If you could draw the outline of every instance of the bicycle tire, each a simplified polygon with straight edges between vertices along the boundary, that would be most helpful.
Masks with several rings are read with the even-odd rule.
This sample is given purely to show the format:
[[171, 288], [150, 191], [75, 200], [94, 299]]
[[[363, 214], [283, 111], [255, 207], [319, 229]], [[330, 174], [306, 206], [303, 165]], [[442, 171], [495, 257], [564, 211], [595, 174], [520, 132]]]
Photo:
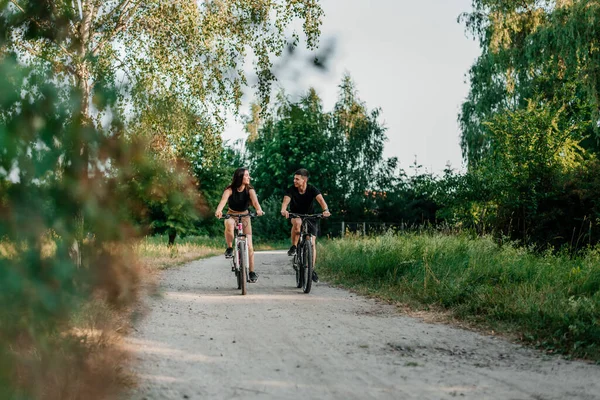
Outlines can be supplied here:
[[294, 255], [293, 260], [293, 266], [295, 271], [296, 281], [296, 287], [300, 289], [303, 285], [301, 278], [302, 276], [301, 272], [302, 268], [300, 264], [299, 250], [298, 248], [296, 255]]
[[238, 245], [239, 247], [240, 261], [239, 265], [240, 267], [238, 281], [241, 289], [242, 295], [247, 295], [247, 269], [248, 257], [246, 244], [244, 241], [240, 241]]
[[312, 239], [309, 238], [305, 243], [303, 247], [303, 266], [302, 270], [303, 272], [302, 276], [303, 284], [303, 292], [307, 294], [310, 293], [312, 282], [313, 260], [313, 250]]

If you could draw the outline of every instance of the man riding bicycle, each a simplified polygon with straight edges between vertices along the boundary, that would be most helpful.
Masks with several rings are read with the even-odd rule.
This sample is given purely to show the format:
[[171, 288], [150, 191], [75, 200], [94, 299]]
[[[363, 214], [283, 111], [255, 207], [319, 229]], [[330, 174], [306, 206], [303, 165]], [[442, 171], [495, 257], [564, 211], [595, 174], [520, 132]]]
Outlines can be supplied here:
[[[314, 214], [314, 200], [316, 200], [322, 208], [324, 217], [328, 217], [331, 215], [327, 205], [320, 191], [315, 186], [308, 184], [309, 174], [307, 170], [302, 168], [295, 172], [292, 186], [288, 188], [282, 202], [281, 213], [285, 218], [289, 218], [289, 213], [287, 210], [288, 204], [290, 207], [290, 212], [300, 214]], [[288, 252], [288, 256], [294, 256], [296, 252], [296, 247], [299, 241], [302, 221], [301, 218], [292, 218], [291, 239], [292, 245]], [[308, 221], [308, 227], [309, 231], [312, 235], [313, 247], [313, 267], [312, 280], [318, 283], [318, 276], [314, 269], [316, 262], [316, 238], [318, 231], [318, 222], [314, 221]]]

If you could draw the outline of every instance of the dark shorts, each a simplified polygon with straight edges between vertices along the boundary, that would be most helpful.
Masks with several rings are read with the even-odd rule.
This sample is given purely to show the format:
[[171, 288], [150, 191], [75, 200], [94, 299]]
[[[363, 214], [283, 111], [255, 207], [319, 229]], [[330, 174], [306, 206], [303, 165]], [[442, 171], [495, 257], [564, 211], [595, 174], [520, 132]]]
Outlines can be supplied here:
[[[242, 217], [242, 219], [243, 233], [247, 235], [252, 235], [252, 231], [251, 218], [248, 216], [244, 217]], [[248, 210], [240, 212], [241, 211], [235, 211], [231, 209], [228, 209], [227, 213], [231, 215], [247, 214]], [[237, 218], [231, 218], [224, 220], [224, 225], [226, 226], [229, 224], [236, 224], [237, 222]]]
[[317, 237], [320, 231], [320, 220], [316, 219], [317, 220], [312, 219], [314, 220], [306, 220], [305, 222], [307, 225], [307, 231], [314, 236]]

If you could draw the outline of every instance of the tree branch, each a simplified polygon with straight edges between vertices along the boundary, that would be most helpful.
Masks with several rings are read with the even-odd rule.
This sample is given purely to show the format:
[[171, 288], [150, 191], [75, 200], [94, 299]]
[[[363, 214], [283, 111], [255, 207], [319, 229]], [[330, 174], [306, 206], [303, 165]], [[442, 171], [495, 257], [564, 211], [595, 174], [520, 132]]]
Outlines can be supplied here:
[[[127, 23], [135, 13], [139, 7], [142, 3], [142, 1], [138, 1], [133, 7], [128, 10], [123, 9], [118, 21], [113, 32], [111, 36], [106, 36], [103, 40], [99, 42], [97, 46], [93, 49], [92, 54], [95, 58], [98, 54], [110, 39], [114, 38], [114, 36], [120, 32], [126, 27]], [[131, 2], [131, 0], [124, 0], [123, 7], [127, 7]]]
[[[61, 50], [63, 52], [65, 56], [73, 58], [73, 56], [65, 47], [58, 43], [55, 43]], [[10, 0], [10, 2], [14, 4], [22, 13], [25, 13], [25, 10], [18, 4], [16, 0]], [[41, 26], [38, 22], [34, 20], [33, 22], [39, 27], [41, 28]]]

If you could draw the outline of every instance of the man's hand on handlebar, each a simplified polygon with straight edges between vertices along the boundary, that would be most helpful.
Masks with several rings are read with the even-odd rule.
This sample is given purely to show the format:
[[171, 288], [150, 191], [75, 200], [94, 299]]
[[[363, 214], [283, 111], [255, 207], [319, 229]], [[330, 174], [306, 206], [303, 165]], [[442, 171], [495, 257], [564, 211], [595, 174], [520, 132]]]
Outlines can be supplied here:
[[281, 213], [281, 215], [287, 219], [289, 219], [289, 212], [286, 210], [282, 210]]
[[326, 218], [331, 216], [331, 212], [330, 214], [329, 210], [327, 210], [322, 213], [325, 218], [326, 216]]

